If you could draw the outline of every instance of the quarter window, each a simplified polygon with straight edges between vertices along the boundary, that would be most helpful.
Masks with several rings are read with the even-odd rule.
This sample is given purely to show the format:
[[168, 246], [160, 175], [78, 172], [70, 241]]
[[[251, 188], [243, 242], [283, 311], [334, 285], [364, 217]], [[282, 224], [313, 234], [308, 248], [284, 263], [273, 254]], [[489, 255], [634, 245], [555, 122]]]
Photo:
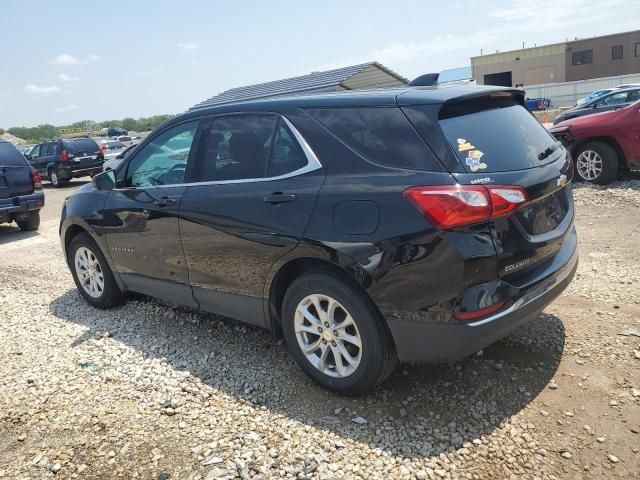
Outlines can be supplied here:
[[375, 163], [396, 167], [426, 170], [431, 170], [437, 162], [426, 148], [424, 144], [399, 108], [391, 107], [365, 107], [361, 108], [327, 109], [314, 109], [307, 111], [316, 119], [341, 140], [363, 156]]
[[572, 64], [574, 65], [591, 64], [593, 60], [593, 50], [586, 50], [584, 51], [574, 52], [572, 55]]
[[198, 121], [193, 121], [176, 126], [160, 134], [143, 147], [132, 159], [128, 165], [125, 184], [134, 187], [147, 187], [159, 185], [167, 185], [184, 183], [185, 174], [194, 138], [198, 125]]
[[623, 45], [612, 46], [612, 59], [615, 60], [622, 59], [623, 57]]

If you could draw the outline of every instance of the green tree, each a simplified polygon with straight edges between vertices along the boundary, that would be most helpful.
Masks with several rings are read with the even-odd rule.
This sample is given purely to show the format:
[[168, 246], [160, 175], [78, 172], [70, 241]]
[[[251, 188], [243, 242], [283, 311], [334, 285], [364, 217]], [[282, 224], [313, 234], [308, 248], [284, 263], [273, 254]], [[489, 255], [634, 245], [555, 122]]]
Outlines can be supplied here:
[[137, 131], [137, 122], [134, 118], [128, 117], [123, 119], [121, 123], [123, 128], [126, 130], [131, 131]]

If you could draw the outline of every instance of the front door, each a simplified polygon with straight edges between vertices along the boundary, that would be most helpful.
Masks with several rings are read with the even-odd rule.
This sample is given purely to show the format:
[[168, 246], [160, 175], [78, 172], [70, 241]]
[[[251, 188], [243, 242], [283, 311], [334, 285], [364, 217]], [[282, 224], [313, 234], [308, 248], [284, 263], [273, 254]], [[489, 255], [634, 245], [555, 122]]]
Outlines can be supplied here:
[[316, 198], [324, 179], [324, 171], [313, 155], [302, 147], [292, 126], [277, 115], [246, 114], [218, 117], [214, 119], [199, 175], [202, 183], [187, 187], [181, 206], [180, 228], [194, 296], [202, 309], [263, 326], [264, 322], [264, 285], [270, 268], [278, 258], [295, 247], [303, 234], [313, 210]]
[[130, 158], [125, 169], [119, 178], [117, 187], [109, 193], [104, 210], [104, 231], [111, 256], [127, 289], [147, 294], [190, 306], [196, 306], [188, 282], [187, 268], [179, 232], [178, 215], [181, 200], [186, 188], [183, 184], [188, 180], [196, 148], [191, 149], [200, 123], [196, 120], [172, 127], [161, 132], [148, 142]]

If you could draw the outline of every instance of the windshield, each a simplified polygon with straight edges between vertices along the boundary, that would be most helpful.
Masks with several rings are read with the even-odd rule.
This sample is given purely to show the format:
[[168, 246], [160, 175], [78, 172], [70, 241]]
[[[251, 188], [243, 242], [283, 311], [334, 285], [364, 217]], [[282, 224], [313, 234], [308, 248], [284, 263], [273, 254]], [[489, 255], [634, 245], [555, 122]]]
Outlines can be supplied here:
[[554, 161], [562, 154], [563, 148], [553, 148], [556, 141], [536, 119], [522, 106], [512, 103], [511, 105], [475, 111], [471, 106], [471, 113], [464, 114], [464, 108], [456, 108], [453, 116], [440, 120], [441, 127], [449, 143], [467, 172], [483, 173], [508, 171], [532, 168]]

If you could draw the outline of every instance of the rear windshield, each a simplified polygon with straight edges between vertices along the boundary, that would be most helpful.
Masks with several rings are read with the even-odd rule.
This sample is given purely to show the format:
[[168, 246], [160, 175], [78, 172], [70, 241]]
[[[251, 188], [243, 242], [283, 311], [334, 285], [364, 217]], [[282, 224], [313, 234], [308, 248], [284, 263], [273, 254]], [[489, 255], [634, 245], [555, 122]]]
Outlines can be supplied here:
[[0, 142], [0, 166], [20, 166], [24, 167], [28, 165], [27, 164], [25, 157], [17, 150], [13, 144], [6, 142]]
[[423, 170], [441, 170], [439, 163], [433, 155], [426, 147], [400, 109], [393, 107], [364, 107], [360, 108], [322, 109], [312, 109], [307, 112], [316, 119], [341, 140], [366, 158], [375, 163], [396, 167]]
[[84, 139], [65, 140], [65, 148], [74, 153], [77, 152], [94, 153], [99, 150], [97, 143], [93, 140], [86, 138]]
[[444, 107], [441, 112], [439, 123], [449, 143], [467, 172], [485, 173], [527, 169], [539, 166], [553, 161], [563, 154], [563, 149], [559, 148], [539, 161], [539, 155], [553, 145], [556, 141], [538, 121], [523, 107], [513, 99], [469, 101]]

